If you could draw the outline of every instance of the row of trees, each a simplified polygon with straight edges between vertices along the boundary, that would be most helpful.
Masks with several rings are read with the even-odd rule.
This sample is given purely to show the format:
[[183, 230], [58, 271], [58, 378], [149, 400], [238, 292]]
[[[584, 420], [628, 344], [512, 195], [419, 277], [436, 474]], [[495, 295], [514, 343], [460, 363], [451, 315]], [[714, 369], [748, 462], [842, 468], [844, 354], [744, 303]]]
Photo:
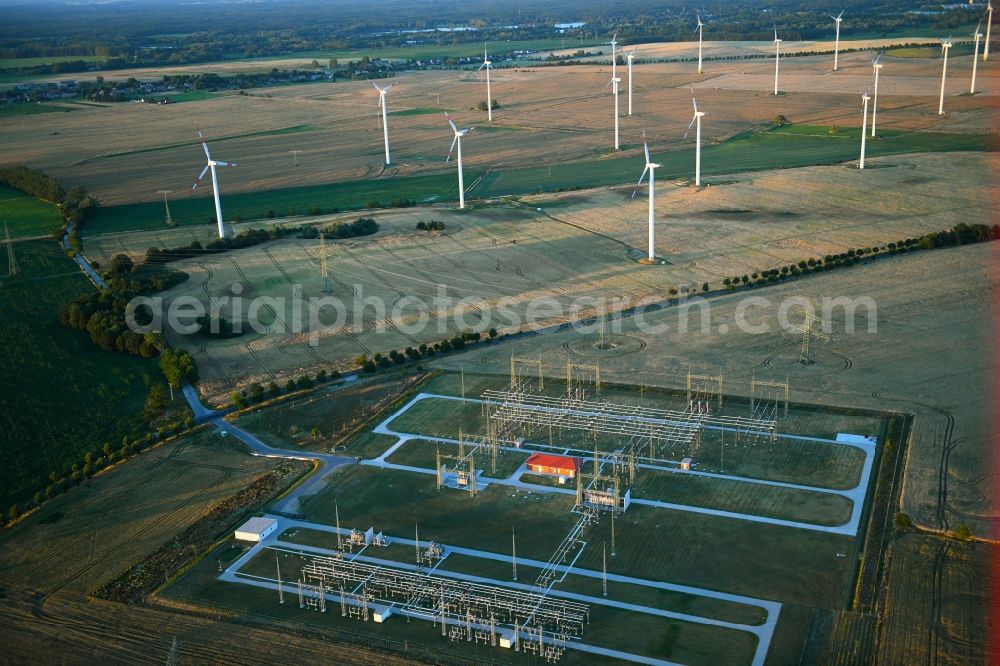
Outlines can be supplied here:
[[277, 382], [271, 381], [267, 387], [258, 382], [254, 382], [246, 388], [234, 390], [230, 396], [234, 407], [241, 409], [257, 403], [299, 390], [304, 390], [312, 388], [319, 384], [337, 380], [342, 375], [336, 370], [332, 370], [328, 373], [324, 368], [312, 375], [308, 374], [303, 375], [297, 379], [288, 379], [282, 388]]
[[79, 229], [87, 213], [98, 206], [98, 200], [79, 185], [66, 192], [56, 180], [42, 171], [19, 165], [0, 167], [0, 182], [37, 198], [54, 203], [59, 207], [65, 225], [54, 234], [58, 238], [62, 238], [70, 224], [72, 224], [68, 240], [73, 249], [80, 249]]
[[169, 249], [165, 248], [151, 247], [146, 250], [145, 263], [150, 264], [163, 264], [175, 261], [204, 255], [224, 252], [237, 249], [242, 249], [296, 234], [300, 234], [304, 237], [315, 237], [308, 234], [315, 233], [315, 229], [311, 227], [285, 227], [278, 226], [267, 229], [249, 229], [242, 231], [233, 237], [213, 239], [204, 245], [195, 239], [189, 245]]
[[783, 280], [789, 277], [854, 265], [864, 260], [882, 256], [889, 256], [906, 252], [964, 245], [996, 240], [1000, 240], [1000, 225], [991, 226], [980, 224], [970, 225], [961, 222], [952, 229], [931, 233], [882, 245], [850, 249], [843, 253], [826, 255], [821, 258], [810, 257], [793, 264], [725, 278], [722, 285], [730, 291], [743, 286], [750, 286]]
[[40, 171], [23, 166], [17, 165], [0, 167], [0, 182], [32, 196], [54, 203], [61, 202], [66, 193], [61, 186], [55, 179]]
[[13, 522], [25, 513], [37, 508], [47, 501], [82, 483], [104, 469], [127, 459], [154, 445], [159, 440], [174, 433], [182, 428], [190, 428], [194, 421], [188, 416], [183, 424], [179, 423], [170, 428], [161, 428], [155, 433], [147, 433], [143, 439], [130, 440], [126, 435], [117, 447], [106, 441], [102, 448], [85, 452], [79, 462], [73, 463], [66, 468], [50, 472], [44, 488], [37, 490], [30, 501], [16, 503], [10, 507], [6, 513], [0, 513], [0, 523], [5, 525]]
[[[370, 357], [364, 354], [357, 357], [356, 362], [364, 372], [371, 373], [397, 365], [402, 365], [408, 361], [415, 361], [425, 357], [432, 357], [436, 354], [464, 350], [469, 344], [474, 344], [483, 340], [481, 333], [464, 330], [460, 334], [433, 344], [422, 344], [417, 347], [407, 347], [401, 352], [397, 350], [390, 350], [387, 355], [376, 353]], [[491, 328], [488, 332], [484, 342], [489, 343], [499, 337], [496, 328]]]

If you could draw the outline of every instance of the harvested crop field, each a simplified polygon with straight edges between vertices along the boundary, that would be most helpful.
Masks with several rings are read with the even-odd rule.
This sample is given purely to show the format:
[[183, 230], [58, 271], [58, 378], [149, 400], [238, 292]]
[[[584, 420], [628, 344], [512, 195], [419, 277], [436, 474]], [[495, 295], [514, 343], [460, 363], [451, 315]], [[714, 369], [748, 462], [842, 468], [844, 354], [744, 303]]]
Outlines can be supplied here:
[[[240, 167], [221, 171], [220, 178], [225, 194], [447, 171], [448, 126], [439, 113], [396, 114], [389, 117], [394, 165], [385, 169], [376, 110], [377, 95], [365, 81], [290, 86], [175, 105], [126, 104], [110, 107], [81, 107], [80, 112], [9, 119], [0, 130], [0, 139], [20, 163], [43, 169], [70, 185], [83, 185], [107, 205], [158, 201], [158, 190], [173, 190], [177, 199], [205, 197], [189, 188], [203, 161], [194, 128], [203, 127], [218, 158], [240, 162]], [[389, 110], [448, 109], [462, 126], [478, 126], [464, 146], [465, 166], [471, 170], [502, 170], [520, 166], [600, 159], [612, 150], [611, 122], [613, 101], [605, 86], [609, 73], [607, 66], [589, 65], [565, 68], [501, 69], [494, 73], [493, 92], [501, 105], [490, 127], [474, 108], [483, 96], [483, 82], [471, 72], [422, 72], [399, 75], [389, 99]], [[639, 155], [643, 129], [658, 151], [691, 146], [683, 137], [690, 117], [690, 86], [694, 83], [706, 116], [704, 139], [709, 144], [784, 115], [794, 123], [851, 126], [859, 124], [858, 86], [868, 85], [864, 54], [845, 55], [845, 71], [826, 77], [826, 57], [791, 58], [786, 68], [787, 96], [766, 95], [770, 66], [765, 62], [719, 62], [710, 75], [695, 76], [686, 62], [635, 66], [635, 116], [621, 119], [625, 154]], [[956, 73], [945, 118], [934, 114], [938, 66], [935, 60], [907, 59], [883, 71], [879, 123], [885, 129], [996, 132], [989, 95], [956, 96], [965, 84]], [[990, 70], [981, 72], [983, 90], [993, 90]], [[291, 151], [299, 150], [299, 166], [294, 166]], [[211, 205], [205, 199], [205, 220], [211, 216]]]
[[[208, 296], [233, 296], [232, 285], [241, 283], [245, 309], [254, 296], [284, 296], [287, 323], [295, 285], [301, 285], [301, 298], [331, 295], [348, 304], [356, 298], [373, 297], [376, 305], [345, 313], [338, 328], [334, 310], [321, 310], [319, 320], [325, 327], [311, 346], [307, 334], [282, 324], [227, 339], [175, 335], [174, 342], [196, 351], [208, 395], [221, 395], [250, 380], [284, 380], [320, 363], [349, 369], [358, 355], [433, 343], [471, 326], [516, 331], [532, 311], [540, 324], [552, 324], [592, 312], [606, 299], [619, 297], [631, 302], [664, 299], [670, 289], [721, 289], [723, 279], [949, 228], [960, 222], [984, 222], [988, 219], [990, 170], [998, 163], [991, 152], [877, 158], [864, 173], [840, 166], [762, 172], [699, 190], [667, 183], [660, 184], [657, 253], [670, 263], [659, 266], [640, 266], [629, 258], [629, 249], [644, 247], [646, 226], [642, 207], [626, 205], [631, 190], [597, 190], [525, 200], [526, 205], [488, 207], [463, 212], [443, 209], [413, 209], [373, 213], [382, 230], [377, 236], [327, 243], [332, 291], [324, 293], [318, 240], [285, 239], [250, 248], [171, 264], [192, 278], [164, 294], [165, 303], [186, 294], [207, 302]], [[92, 237], [85, 242], [87, 255], [105, 265], [114, 254], [125, 251], [138, 260], [149, 246], [175, 247], [209, 235], [183, 228]], [[443, 220], [445, 232], [418, 232], [417, 221]], [[535, 298], [549, 299], [556, 309], [531, 307]], [[433, 304], [438, 295], [453, 299], [442, 311]], [[959, 184], [950, 180], [956, 169], [968, 174]], [[626, 343], [614, 351], [628, 355], [632, 347]], [[400, 322], [386, 324], [396, 307]], [[264, 313], [261, 323], [271, 325], [274, 317]], [[587, 347], [570, 351], [587, 357]], [[513, 317], [496, 309], [505, 304]], [[326, 219], [354, 219], [353, 214]]]

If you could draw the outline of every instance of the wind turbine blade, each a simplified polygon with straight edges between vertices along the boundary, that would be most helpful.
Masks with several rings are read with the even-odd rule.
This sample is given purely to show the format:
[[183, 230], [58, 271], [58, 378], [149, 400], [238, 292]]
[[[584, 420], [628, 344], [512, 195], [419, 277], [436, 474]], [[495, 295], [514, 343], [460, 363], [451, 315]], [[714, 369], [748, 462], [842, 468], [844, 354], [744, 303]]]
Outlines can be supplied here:
[[629, 203], [633, 200], [637, 193], [639, 188], [641, 185], [649, 169], [648, 164], [647, 164], [642, 173], [638, 181], [630, 198]]
[[846, 10], [847, 9], [845, 9], [841, 11], [836, 18], [837, 18], [837, 20], [841, 19]]
[[687, 129], [690, 130], [693, 126], [695, 123], [697, 119], [697, 115], [693, 115], [691, 122], [689, 124]]
[[617, 29], [614, 34], [610, 43], [616, 43], [616, 41], [617, 35], [619, 31]]
[[196, 189], [196, 188], [209, 170], [209, 165], [206, 165], [196, 180], [192, 187], [192, 190]]
[[455, 133], [457, 134], [459, 130], [455, 124], [451, 119], [447, 112], [445, 112], [446, 120], [447, 118], [448, 122]]
[[382, 92], [382, 88], [380, 86], [373, 82], [370, 82], [370, 83], [374, 89], [375, 89], [380, 93]]
[[776, 42], [778, 39], [777, 31], [776, 30], [776, 26], [774, 29], [774, 41]]
[[477, 70], [477, 71], [481, 71], [483, 68], [487, 66], [486, 62], [484, 61]]
[[234, 162], [230, 162], [218, 161], [216, 163], [217, 166], [238, 166], [238, 164]]
[[447, 157], [446, 162], [450, 161], [453, 152], [456, 144], [459, 140], [460, 134], [456, 132]]
[[[207, 147], [207, 142], [203, 139], [202, 138], [202, 143], [203, 149], [208, 160], [211, 160], [211, 158], [208, 146]], [[199, 136], [201, 134], [200, 130], [199, 132]]]
[[644, 141], [644, 149], [647, 166], [651, 161], [650, 154], [648, 146], [648, 145], [649, 144]]

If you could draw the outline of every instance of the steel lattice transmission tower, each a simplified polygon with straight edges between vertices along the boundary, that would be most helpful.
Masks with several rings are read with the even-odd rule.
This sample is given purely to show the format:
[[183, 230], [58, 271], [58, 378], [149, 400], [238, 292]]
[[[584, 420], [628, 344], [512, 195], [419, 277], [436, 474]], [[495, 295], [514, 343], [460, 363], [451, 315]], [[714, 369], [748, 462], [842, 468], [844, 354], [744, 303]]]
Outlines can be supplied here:
[[172, 220], [171, 213], [169, 208], [168, 195], [172, 193], [172, 191], [166, 190], [161, 190], [157, 192], [163, 195], [164, 203], [165, 206], [166, 222], [167, 227], [172, 225]]
[[9, 228], [6, 222], [4, 223], [5, 241], [7, 247], [8, 261], [8, 276], [11, 277], [18, 275], [20, 271], [16, 259], [14, 251], [13, 243], [10, 236]]
[[809, 365], [815, 363], [811, 355], [810, 344], [811, 338], [815, 337], [823, 341], [830, 341], [827, 336], [814, 329], [814, 324], [821, 321], [811, 310], [804, 313], [804, 320], [801, 325], [792, 324], [792, 328], [801, 332], [802, 336], [799, 362], [805, 365]]
[[323, 289], [324, 293], [331, 293], [331, 285], [328, 267], [328, 258], [325, 240], [325, 235], [322, 231], [320, 234], [320, 270], [323, 281]]

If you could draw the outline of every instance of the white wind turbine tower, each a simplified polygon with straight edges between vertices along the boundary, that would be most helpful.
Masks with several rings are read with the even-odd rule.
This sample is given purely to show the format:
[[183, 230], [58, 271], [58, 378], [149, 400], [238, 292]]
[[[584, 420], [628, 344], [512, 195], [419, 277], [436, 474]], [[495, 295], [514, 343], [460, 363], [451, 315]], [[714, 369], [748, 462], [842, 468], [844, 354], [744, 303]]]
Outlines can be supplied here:
[[835, 58], [833, 71], [838, 71], [839, 42], [839, 38], [842, 16], [845, 10], [842, 10], [840, 14], [835, 17], [831, 15], [831, 17], [835, 22], [836, 26], [835, 49]]
[[616, 78], [616, 66], [617, 59], [616, 44], [617, 46], [616, 38], [619, 31], [616, 30], [611, 40], [607, 44], [612, 45], [612, 78]]
[[776, 28], [774, 30], [775, 58], [775, 71], [774, 94], [776, 97], [779, 93], [778, 85], [779, 75], [780, 46], [782, 40], [778, 38]]
[[486, 47], [484, 45], [484, 59], [483, 64], [479, 67], [479, 71], [485, 68], [486, 70], [487, 97], [488, 117], [488, 121], [492, 123], [492, 99], [491, 92], [490, 71], [492, 67], [492, 62], [488, 59]]
[[860, 154], [859, 169], [863, 170], [865, 167], [865, 157], [866, 145], [868, 109], [870, 97], [867, 90], [861, 94], [863, 102], [863, 121], [861, 130], [861, 143]]
[[619, 86], [621, 79], [617, 77], [612, 77], [610, 84], [613, 88], [614, 100], [614, 149], [618, 151], [620, 146], [619, 141]]
[[213, 189], [215, 207], [219, 238], [224, 238], [225, 234], [225, 229], [222, 215], [216, 167], [223, 166], [239, 166], [234, 162], [229, 162], [213, 160], [201, 129], [197, 131], [203, 147], [208, 162], [196, 180], [191, 190], [195, 190], [208, 171], [211, 171], [211, 178]]
[[988, 60], [991, 27], [993, 11], [992, 2], [988, 0], [987, 11], [987, 24], [984, 47], [983, 62], [987, 62]]
[[378, 91], [379, 95], [378, 107], [381, 111], [384, 138], [385, 156], [385, 161], [386, 165], [391, 164], [389, 142], [389, 138], [387, 120], [386, 96], [388, 92], [394, 84], [388, 86], [382, 87], [371, 81], [371, 85]]
[[701, 182], [700, 178], [701, 164], [701, 118], [706, 115], [705, 112], [699, 111], [692, 89], [692, 102], [694, 109], [694, 114], [688, 128], [689, 131], [692, 126], [696, 126], [696, 149], [695, 172], [695, 186], [700, 188]]
[[879, 73], [883, 65], [879, 61], [883, 53], [877, 53], [872, 57], [872, 61], [874, 74], [874, 93], [872, 103], [872, 113], [871, 136], [875, 138], [876, 132], [875, 126], [877, 110], [878, 94]]
[[632, 49], [631, 51], [624, 52], [626, 56], [627, 60], [628, 84], [628, 116], [633, 116], [632, 107], [632, 66], [634, 57], [636, 53], [636, 49]]
[[974, 56], [970, 89], [970, 94], [975, 94], [975, 84], [977, 69], [977, 63], [979, 56], [979, 47], [980, 41], [983, 35], [980, 31], [981, 23], [979, 23], [973, 35], [975, 42], [975, 52]]
[[941, 40], [942, 51], [943, 55], [943, 63], [941, 84], [938, 115], [943, 115], [944, 113], [943, 105], [944, 101], [945, 87], [948, 56], [948, 51], [953, 45], [950, 37], [945, 40]]
[[698, 62], [697, 73], [702, 74], [703, 31], [704, 24], [700, 18], [700, 13], [696, 13], [697, 21], [697, 30], [699, 39], [698, 52]]
[[454, 132], [454, 138], [446, 161], [450, 161], [452, 153], [455, 149], [457, 144], [457, 159], [458, 183], [460, 202], [460, 210], [465, 208], [462, 156], [461, 137], [466, 134], [474, 128], [467, 128], [459, 130], [446, 111], [445, 115], [450, 125]]
[[648, 171], [649, 176], [648, 191], [648, 244], [647, 261], [653, 263], [655, 259], [655, 169], [662, 165], [651, 162], [648, 144], [645, 139], [645, 132], [644, 135], [644, 148], [646, 161], [645, 167], [633, 193], [632, 198], [634, 198]]

